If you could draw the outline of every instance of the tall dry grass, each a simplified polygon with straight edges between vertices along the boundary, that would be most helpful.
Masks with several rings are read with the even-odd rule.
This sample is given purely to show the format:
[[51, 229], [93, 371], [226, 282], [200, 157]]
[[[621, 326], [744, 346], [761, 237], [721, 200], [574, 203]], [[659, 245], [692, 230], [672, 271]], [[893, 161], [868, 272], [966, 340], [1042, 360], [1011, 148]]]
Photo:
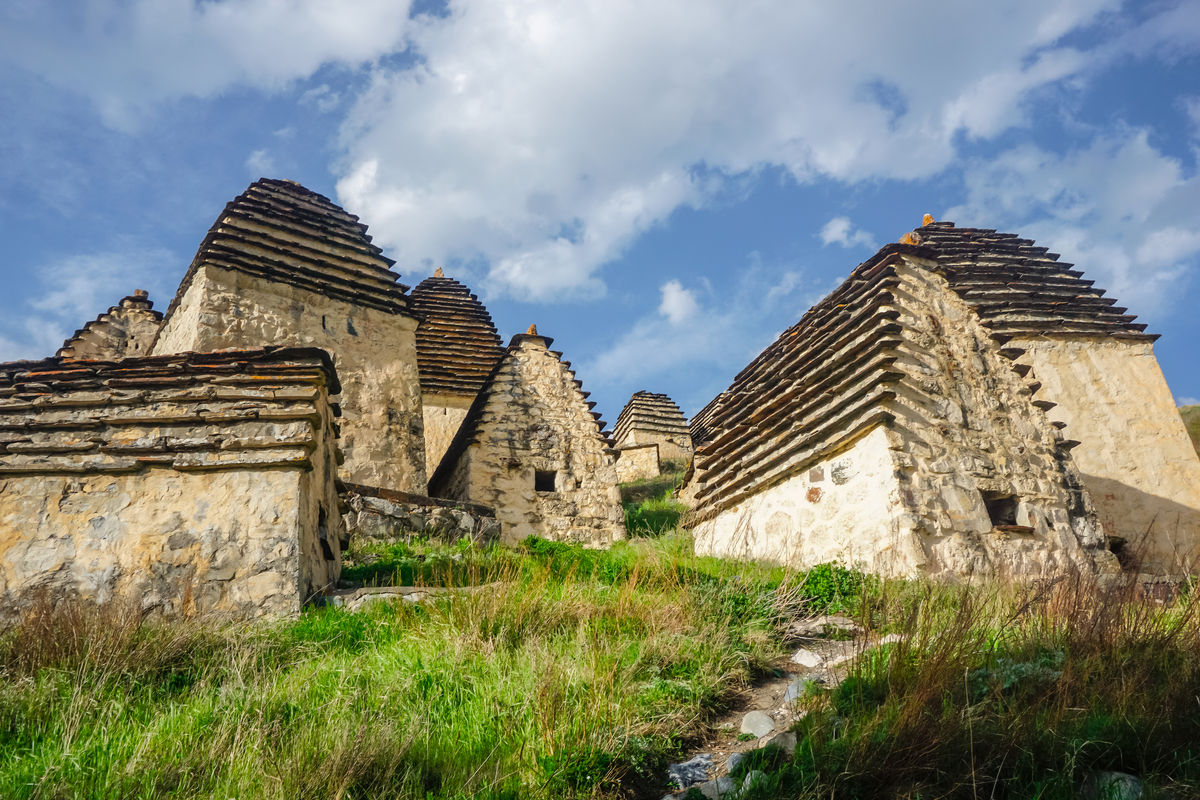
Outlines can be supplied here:
[[804, 701], [812, 713], [800, 724], [801, 745], [794, 761], [780, 767], [762, 796], [956, 798], [1074, 798], [1089, 775], [1102, 770], [1124, 771], [1145, 778], [1151, 786], [1174, 787], [1180, 797], [1200, 796], [1200, 601], [1188, 593], [1166, 604], [1149, 597], [1131, 580], [1104, 588], [1088, 578], [1069, 577], [1025, 587], [984, 583], [958, 587], [887, 583], [875, 599], [873, 621], [904, 637], [899, 641], [865, 653], [837, 689], [812, 692]]

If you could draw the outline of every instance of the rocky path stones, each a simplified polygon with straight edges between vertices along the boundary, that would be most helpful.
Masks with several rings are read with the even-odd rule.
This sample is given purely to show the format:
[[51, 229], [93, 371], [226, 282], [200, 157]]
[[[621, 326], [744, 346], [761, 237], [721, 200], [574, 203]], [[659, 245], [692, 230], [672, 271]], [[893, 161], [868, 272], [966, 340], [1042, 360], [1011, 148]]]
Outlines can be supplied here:
[[788, 633], [800, 647], [779, 666], [777, 675], [766, 679], [750, 689], [742, 703], [716, 723], [714, 735], [689, 760], [668, 766], [668, 779], [672, 790], [662, 800], [681, 800], [694, 788], [705, 798], [735, 799], [745, 794], [764, 775], [756, 770], [741, 774], [736, 771], [748, 752], [771, 746], [778, 747], [790, 756], [797, 746], [797, 736], [790, 729], [805, 713], [796, 706], [810, 684], [834, 686], [846, 676], [853, 661], [867, 649], [898, 640], [898, 636], [870, 638], [849, 618], [833, 615], [825, 615], [794, 623]]

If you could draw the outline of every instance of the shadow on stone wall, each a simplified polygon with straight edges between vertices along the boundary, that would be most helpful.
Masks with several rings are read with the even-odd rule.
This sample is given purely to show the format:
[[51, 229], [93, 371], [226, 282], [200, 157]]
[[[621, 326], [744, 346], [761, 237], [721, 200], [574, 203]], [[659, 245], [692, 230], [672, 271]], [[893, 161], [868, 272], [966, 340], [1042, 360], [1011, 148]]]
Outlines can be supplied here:
[[[1083, 482], [1091, 494], [1107, 534], [1116, 541], [1114, 549], [1125, 568], [1151, 573], [1172, 575], [1193, 574], [1200, 568], [1200, 509], [1192, 508], [1170, 499], [1147, 493], [1116, 480], [1083, 474]], [[1134, 520], [1123, 524], [1113, 520]]]

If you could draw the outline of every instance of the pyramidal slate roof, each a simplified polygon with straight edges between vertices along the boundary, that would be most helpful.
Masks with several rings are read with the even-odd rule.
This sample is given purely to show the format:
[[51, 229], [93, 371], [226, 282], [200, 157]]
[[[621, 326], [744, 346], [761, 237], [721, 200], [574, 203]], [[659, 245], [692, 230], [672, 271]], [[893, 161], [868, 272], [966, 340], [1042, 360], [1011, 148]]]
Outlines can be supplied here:
[[642, 390], [635, 392], [620, 413], [614, 428], [614, 439], [618, 446], [636, 429], [664, 435], [689, 435], [687, 422], [679, 408], [666, 394], [654, 393]]
[[130, 326], [131, 318], [141, 317], [149, 326], [161, 323], [164, 314], [153, 310], [153, 304], [145, 290], [135, 290], [133, 294], [126, 297], [93, 320], [86, 323], [66, 340], [56, 354], [58, 358], [88, 357], [89, 352], [97, 350], [116, 353], [118, 358], [129, 354], [131, 333]]
[[467, 287], [455, 280], [442, 276], [440, 268], [435, 275], [424, 280], [413, 289], [409, 296], [412, 311], [421, 319], [416, 336], [417, 356], [422, 392], [476, 395], [506, 350], [487, 309]]
[[514, 335], [486, 379], [482, 388], [477, 394], [449, 447], [428, 481], [431, 494], [448, 480], [455, 466], [465, 450], [476, 440], [486, 407], [495, 386], [495, 381], [505, 365], [514, 355], [523, 342], [532, 341], [546, 348], [548, 352], [558, 360], [569, 375], [596, 424], [596, 435], [608, 448], [613, 446], [611, 438], [605, 430], [601, 413], [594, 410], [596, 402], [588, 400], [590, 393], [582, 389], [582, 381], [577, 378], [570, 362], [562, 360], [563, 352], [548, 350], [554, 339], [538, 334], [536, 326], [531, 325], [527, 333]]
[[730, 387], [710, 406], [709, 441], [700, 448], [696, 469], [702, 482], [695, 494], [694, 522], [701, 522], [788, 476], [874, 426], [894, 419], [885, 404], [895, 397], [903, 373], [894, 368], [902, 340], [899, 310], [893, 305], [893, 293], [900, 280], [894, 263], [901, 254], [932, 258], [931, 251], [907, 245], [888, 245], [858, 266], [836, 290], [819, 302], [738, 373]]
[[[906, 375], [896, 366], [896, 349], [902, 341], [892, 294], [898, 280], [892, 261], [901, 254], [934, 261], [953, 291], [969, 303], [1000, 345], [1018, 336], [1088, 337], [1101, 336], [1148, 341], [1157, 339], [1077, 270], [1032, 241], [990, 229], [962, 228], [929, 219], [899, 244], [888, 245], [854, 270], [845, 282], [810, 310], [736, 376], [732, 384], [692, 419], [693, 439], [701, 459], [696, 464], [702, 483], [697, 492], [696, 521], [701, 521], [792, 473], [795, 469], [892, 416], [887, 407]], [[1022, 349], [1001, 347], [1000, 354], [1012, 360], [1021, 356]], [[1032, 404], [1045, 410], [1054, 404], [1036, 399]], [[1029, 370], [1013, 364], [1020, 376]]]
[[407, 286], [399, 283], [399, 275], [390, 269], [395, 262], [382, 255], [382, 250], [373, 244], [364, 224], [329, 199], [292, 181], [263, 178], [251, 184], [245, 191], [228, 203], [205, 237], [167, 313], [169, 317], [198, 268], [207, 265], [241, 272], [264, 279], [284, 283], [341, 300], [394, 313], [408, 309]]
[[933, 248], [951, 286], [979, 315], [984, 325], [997, 333], [1010, 336], [1050, 334], [1057, 336], [1105, 335], [1120, 338], [1154, 341], [1159, 336], [1145, 333], [1146, 324], [1135, 323], [1136, 316], [1117, 306], [1115, 298], [1107, 297], [1069, 263], [1059, 261], [1059, 255], [1014, 234], [979, 228], [958, 228], [951, 222], [928, 222], [914, 231], [916, 245]]

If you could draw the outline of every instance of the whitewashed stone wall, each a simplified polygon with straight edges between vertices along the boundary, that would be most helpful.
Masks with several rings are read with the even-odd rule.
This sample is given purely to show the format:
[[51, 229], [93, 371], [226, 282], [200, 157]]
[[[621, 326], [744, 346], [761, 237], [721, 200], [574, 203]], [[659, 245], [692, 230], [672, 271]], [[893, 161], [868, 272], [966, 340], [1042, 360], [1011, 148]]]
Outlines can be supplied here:
[[[456, 456], [453, 468], [430, 487], [435, 496], [466, 500], [495, 508], [505, 543], [515, 543], [531, 535], [601, 547], [624, 537], [623, 518], [613, 456], [601, 436], [572, 372], [547, 348], [546, 339], [529, 335], [516, 337], [485, 393], [486, 400], [470, 441]], [[554, 491], [536, 491], [535, 482], [537, 471], [553, 473]]]
[[202, 264], [164, 325], [152, 352], [159, 354], [269, 345], [319, 346], [332, 353], [342, 385], [341, 447], [345, 453], [344, 475], [351, 482], [424, 494], [426, 475], [423, 423], [415, 341], [416, 320], [410, 316], [359, 306], [280, 282], [270, 282], [239, 272]]
[[694, 535], [696, 554], [783, 564], [802, 569], [826, 562], [837, 561], [889, 575], [915, 574], [925, 560], [920, 543], [910, 527], [905, 525], [893, 451], [893, 438], [882, 426], [867, 433], [842, 454], [815, 462], [807, 469], [760, 493], [736, 507], [695, 528]]
[[40, 595], [103, 602], [127, 597], [145, 612], [172, 616], [213, 613], [243, 617], [296, 614], [304, 602], [337, 582], [343, 533], [335, 486], [337, 453], [332, 412], [325, 387], [259, 377], [243, 383], [225, 372], [188, 387], [67, 391], [39, 400], [12, 397], [0, 400], [0, 617], [12, 619]]
[[1106, 531], [1127, 541], [1126, 547], [1141, 557], [1143, 572], [1175, 576], [1194, 574], [1200, 561], [1200, 464], [1149, 342], [1099, 337], [1084, 339], [1016, 339], [1007, 345], [1026, 350], [1019, 360], [1032, 366], [1034, 376], [1045, 385], [1041, 394], [1057, 404], [1047, 415], [1066, 424], [1065, 436], [1081, 443], [1071, 453], [1097, 508]]
[[647, 478], [651, 478], [660, 475], [659, 445], [655, 443], [647, 444], [626, 446], [618, 449], [617, 454], [616, 468], [619, 482], [626, 483]]

